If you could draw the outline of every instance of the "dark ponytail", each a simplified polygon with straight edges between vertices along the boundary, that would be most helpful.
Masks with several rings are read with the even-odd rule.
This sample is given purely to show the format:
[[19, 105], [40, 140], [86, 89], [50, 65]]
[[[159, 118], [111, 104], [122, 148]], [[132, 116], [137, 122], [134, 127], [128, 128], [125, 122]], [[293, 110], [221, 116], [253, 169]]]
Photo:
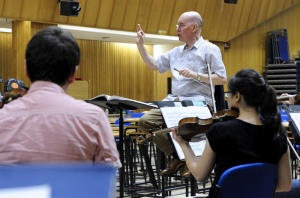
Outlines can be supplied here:
[[233, 93], [239, 92], [243, 97], [247, 105], [255, 108], [260, 118], [263, 122], [267, 130], [268, 134], [272, 134], [272, 137], [276, 138], [277, 137], [283, 137], [282, 134], [285, 134], [285, 130], [281, 123], [281, 118], [277, 106], [277, 102], [275, 90], [265, 82], [265, 81], [258, 72], [252, 69], [243, 69], [236, 73], [236, 75], [232, 77], [229, 81], [228, 85], [228, 89]]

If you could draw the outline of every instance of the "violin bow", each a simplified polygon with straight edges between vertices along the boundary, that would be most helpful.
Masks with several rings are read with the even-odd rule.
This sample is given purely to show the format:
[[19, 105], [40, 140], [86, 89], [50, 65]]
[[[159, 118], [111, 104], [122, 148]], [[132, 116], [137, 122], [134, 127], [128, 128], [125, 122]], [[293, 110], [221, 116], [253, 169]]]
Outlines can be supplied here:
[[214, 92], [212, 80], [211, 73], [210, 65], [207, 63], [206, 62], [208, 70], [208, 74], [210, 85], [212, 97], [212, 100], [214, 112], [214, 113], [218, 112], [216, 110], [215, 98], [214, 97]]

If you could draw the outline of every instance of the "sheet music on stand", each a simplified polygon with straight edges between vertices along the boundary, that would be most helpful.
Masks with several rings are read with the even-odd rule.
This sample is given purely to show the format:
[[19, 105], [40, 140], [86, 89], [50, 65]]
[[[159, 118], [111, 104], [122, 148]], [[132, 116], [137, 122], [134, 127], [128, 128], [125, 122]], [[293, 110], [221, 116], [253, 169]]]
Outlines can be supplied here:
[[[189, 117], [197, 117], [203, 119], [211, 118], [212, 116], [210, 111], [206, 103], [193, 102], [198, 105], [196, 106], [184, 106], [187, 104], [194, 104], [189, 102], [187, 103], [182, 102], [173, 102], [174, 104], [173, 106], [171, 101], [169, 106], [165, 104], [168, 104], [164, 101], [160, 102], [158, 102], [158, 106], [162, 108], [160, 108], [167, 127], [168, 128], [176, 127], [181, 119]], [[203, 140], [199, 142], [189, 142], [190, 145], [196, 156], [201, 156], [203, 152], [205, 145], [206, 140]], [[185, 157], [181, 148], [178, 143], [174, 140], [172, 136], [172, 132], [168, 132], [169, 136], [177, 153], [180, 160], [184, 160], [186, 158]], [[183, 104], [179, 106], [179, 103]]]
[[289, 125], [291, 132], [295, 132], [292, 134], [296, 134], [295, 133], [300, 137], [300, 105], [284, 105], [282, 106], [285, 111], [288, 115], [290, 119], [290, 124], [291, 122], [292, 126]]

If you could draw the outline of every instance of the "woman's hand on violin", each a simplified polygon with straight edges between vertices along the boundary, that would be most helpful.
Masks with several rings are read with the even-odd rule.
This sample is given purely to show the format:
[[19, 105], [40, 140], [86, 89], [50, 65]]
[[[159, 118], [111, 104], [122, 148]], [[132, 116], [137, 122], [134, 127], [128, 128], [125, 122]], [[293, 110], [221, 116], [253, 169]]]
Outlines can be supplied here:
[[178, 132], [176, 128], [172, 128], [172, 136], [175, 141], [180, 145], [186, 144], [190, 144], [189, 143], [179, 136]]
[[282, 101], [284, 105], [285, 104], [294, 104], [295, 102], [295, 96], [287, 94], [288, 93], [283, 93], [283, 95], [282, 93], [280, 97], [286, 97], [290, 100], [286, 101]]

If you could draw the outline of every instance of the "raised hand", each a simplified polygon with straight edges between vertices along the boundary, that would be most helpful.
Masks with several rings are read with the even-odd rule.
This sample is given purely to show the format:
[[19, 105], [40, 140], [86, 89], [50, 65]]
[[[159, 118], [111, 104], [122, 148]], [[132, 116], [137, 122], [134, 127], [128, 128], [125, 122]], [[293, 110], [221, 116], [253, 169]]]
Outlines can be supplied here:
[[145, 35], [139, 23], [137, 26], [137, 32], [136, 43], [138, 44], [142, 44], [140, 45], [144, 44], [144, 41]]

